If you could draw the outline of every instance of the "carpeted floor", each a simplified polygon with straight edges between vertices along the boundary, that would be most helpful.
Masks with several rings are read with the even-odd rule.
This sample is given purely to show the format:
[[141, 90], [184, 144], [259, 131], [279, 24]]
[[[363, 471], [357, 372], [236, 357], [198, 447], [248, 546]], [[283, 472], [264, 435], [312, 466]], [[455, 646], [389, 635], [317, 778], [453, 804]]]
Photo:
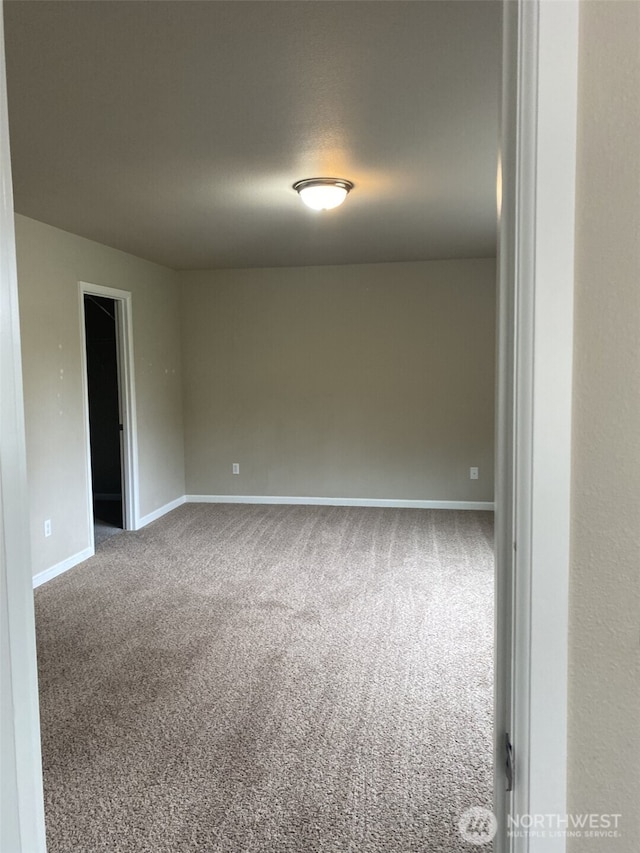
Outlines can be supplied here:
[[98, 518], [94, 518], [94, 540], [96, 548], [109, 537], [123, 532], [122, 527], [118, 527], [102, 520]]
[[138, 533], [126, 532], [102, 542], [94, 558], [35, 590], [47, 828], [50, 853], [352, 853], [438, 853], [477, 849], [461, 841], [456, 824], [461, 811], [473, 804], [491, 806], [493, 591], [492, 513], [428, 510], [187, 504]]

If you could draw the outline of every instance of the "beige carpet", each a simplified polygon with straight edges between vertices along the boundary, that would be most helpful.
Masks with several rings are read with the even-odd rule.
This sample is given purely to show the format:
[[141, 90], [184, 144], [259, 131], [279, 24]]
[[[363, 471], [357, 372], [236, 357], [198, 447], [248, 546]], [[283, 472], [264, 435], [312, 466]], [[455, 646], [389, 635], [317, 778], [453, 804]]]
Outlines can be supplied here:
[[122, 528], [109, 523], [98, 518], [94, 518], [94, 535], [95, 547], [99, 546], [104, 541], [111, 536], [119, 534], [123, 532]]
[[218, 505], [185, 505], [139, 533], [124, 533], [102, 543], [95, 557], [36, 590], [36, 603], [47, 829], [50, 853], [142, 853], [433, 853], [478, 849], [462, 842], [457, 829], [458, 814], [472, 804], [491, 806], [493, 590], [492, 513], [396, 509]]

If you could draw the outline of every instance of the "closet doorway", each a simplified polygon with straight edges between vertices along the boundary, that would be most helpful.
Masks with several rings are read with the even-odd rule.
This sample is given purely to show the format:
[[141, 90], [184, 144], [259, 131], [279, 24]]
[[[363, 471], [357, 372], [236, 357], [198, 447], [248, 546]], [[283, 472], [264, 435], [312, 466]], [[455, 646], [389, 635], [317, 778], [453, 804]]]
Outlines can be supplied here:
[[88, 469], [89, 518], [94, 537], [94, 546], [122, 530], [136, 528], [135, 515], [136, 473], [133, 424], [134, 398], [131, 342], [129, 333], [130, 323], [130, 293], [82, 283], [80, 287], [84, 341], [85, 370], [86, 432], [88, 451]]

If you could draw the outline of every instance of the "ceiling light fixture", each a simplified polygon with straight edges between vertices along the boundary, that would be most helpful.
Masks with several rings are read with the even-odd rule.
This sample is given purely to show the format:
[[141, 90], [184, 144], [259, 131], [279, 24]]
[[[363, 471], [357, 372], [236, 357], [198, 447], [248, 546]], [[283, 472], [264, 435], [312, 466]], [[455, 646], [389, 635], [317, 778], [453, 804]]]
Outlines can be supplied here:
[[354, 186], [351, 181], [333, 178], [314, 178], [297, 181], [292, 188], [298, 192], [303, 202], [309, 207], [315, 210], [326, 210], [334, 208], [342, 204], [349, 192]]

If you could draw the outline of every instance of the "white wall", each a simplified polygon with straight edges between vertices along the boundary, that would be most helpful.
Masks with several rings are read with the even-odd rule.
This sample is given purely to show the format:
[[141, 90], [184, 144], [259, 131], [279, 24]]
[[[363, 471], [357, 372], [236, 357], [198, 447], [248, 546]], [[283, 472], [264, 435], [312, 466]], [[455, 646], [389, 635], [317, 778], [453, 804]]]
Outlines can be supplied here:
[[[592, 842], [599, 851], [638, 851], [640, 844], [640, 641], [638, 630], [640, 604], [640, 246], [640, 4], [633, 2], [587, 2], [581, 4], [579, 74], [573, 444], [572, 564], [570, 582], [569, 811], [621, 813], [621, 838]], [[585, 851], [589, 841], [572, 840], [568, 846], [571, 851]]]
[[[495, 263], [494, 259], [365, 265], [189, 272], [178, 273], [181, 287], [187, 494], [264, 495], [493, 502], [494, 353], [495, 347]], [[480, 480], [469, 480], [469, 466], [480, 467]], [[240, 476], [232, 476], [232, 462], [240, 462]]]
[[[78, 280], [131, 292], [137, 408], [141, 517], [184, 495], [184, 449], [182, 423], [181, 373], [178, 285], [171, 270], [21, 216], [16, 216], [16, 229], [32, 547], [33, 571], [35, 575], [86, 549], [90, 542], [87, 515], [87, 453], [82, 386], [82, 333], [79, 312]], [[53, 536], [44, 539], [43, 522], [52, 519]]]

